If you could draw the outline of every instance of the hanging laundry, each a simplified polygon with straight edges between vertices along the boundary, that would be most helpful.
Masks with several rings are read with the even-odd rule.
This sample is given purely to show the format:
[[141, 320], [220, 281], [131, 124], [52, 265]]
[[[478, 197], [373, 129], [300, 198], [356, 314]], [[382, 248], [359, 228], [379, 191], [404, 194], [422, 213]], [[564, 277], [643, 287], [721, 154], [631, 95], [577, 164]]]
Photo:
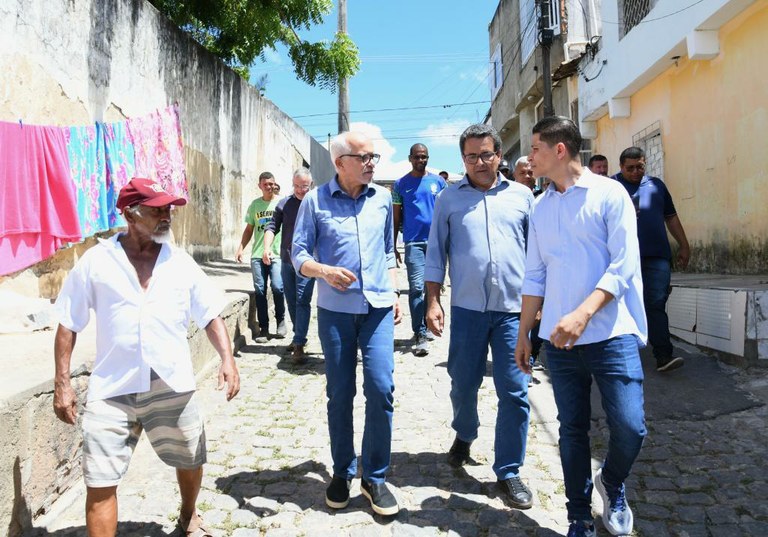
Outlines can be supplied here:
[[127, 124], [129, 136], [134, 146], [136, 170], [136, 176], [150, 178], [160, 183], [170, 194], [189, 199], [183, 155], [183, 148], [178, 105], [173, 105], [142, 117], [128, 119]]
[[128, 135], [126, 122], [117, 122], [100, 125], [104, 135], [107, 175], [107, 190], [108, 224], [110, 228], [125, 226], [126, 224], [121, 214], [116, 208], [116, 202], [120, 191], [133, 177], [137, 176], [135, 172], [135, 164], [134, 147]]
[[86, 126], [72, 127], [63, 129], [67, 143], [67, 149], [71, 177], [75, 186], [77, 198], [77, 208], [81, 231], [83, 238], [91, 236], [98, 232], [105, 231], [110, 227], [108, 219], [107, 172], [105, 153], [105, 148], [102, 125], [97, 124]]
[[64, 129], [56, 127], [30, 126], [14, 123], [0, 122], [0, 275], [5, 275], [25, 268], [53, 255], [62, 243], [80, 241], [81, 235], [77, 213], [76, 192], [70, 174]]

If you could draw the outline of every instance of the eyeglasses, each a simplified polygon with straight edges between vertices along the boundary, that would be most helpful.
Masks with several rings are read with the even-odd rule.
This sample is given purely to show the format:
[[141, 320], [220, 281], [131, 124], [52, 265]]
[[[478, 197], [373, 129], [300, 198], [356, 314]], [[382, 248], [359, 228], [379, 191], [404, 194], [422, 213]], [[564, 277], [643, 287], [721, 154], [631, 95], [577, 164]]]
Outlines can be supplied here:
[[311, 187], [310, 185], [301, 185], [293, 184], [293, 186], [294, 190], [305, 191], [309, 191]]
[[358, 154], [343, 154], [339, 157], [353, 157], [359, 159], [363, 164], [367, 164], [371, 161], [374, 165], [378, 163], [380, 159], [380, 155], [376, 153], [367, 153], [362, 155]]
[[482, 162], [488, 165], [497, 156], [496, 153], [490, 152], [485, 152], [478, 154], [467, 154], [463, 155], [463, 157], [467, 163], [474, 165], [478, 162], [478, 159], [483, 161]]
[[631, 173], [637, 171], [644, 171], [646, 167], [645, 164], [636, 164], [632, 165], [627, 165], [623, 167], [626, 171]]

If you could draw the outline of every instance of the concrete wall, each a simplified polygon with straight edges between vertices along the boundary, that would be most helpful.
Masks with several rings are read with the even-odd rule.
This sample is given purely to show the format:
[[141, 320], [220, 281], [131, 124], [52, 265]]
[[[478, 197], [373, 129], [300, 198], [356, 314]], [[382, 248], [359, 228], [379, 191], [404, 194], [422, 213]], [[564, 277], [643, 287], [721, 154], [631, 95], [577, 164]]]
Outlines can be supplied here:
[[[322, 151], [312, 152], [312, 138], [297, 124], [240, 77], [182, 33], [145, 0], [5, 0], [0, 5], [0, 120], [63, 126], [118, 120], [142, 115], [175, 102], [179, 102], [191, 204], [178, 212], [173, 228], [177, 240], [199, 259], [232, 257], [239, 242], [246, 207], [258, 195], [257, 176], [266, 169], [274, 173], [284, 192], [290, 191], [292, 169], [322, 158]], [[50, 277], [50, 273], [70, 268], [73, 255], [66, 252], [27, 273], [44, 280], [40, 285], [43, 296], [55, 294], [60, 277]], [[319, 162], [319, 175], [328, 175], [328, 162]], [[9, 285], [6, 277], [0, 283]]]
[[713, 60], [692, 60], [684, 56], [631, 96], [631, 116], [624, 118], [604, 116], [597, 122], [596, 152], [608, 155], [612, 172], [618, 171], [618, 154], [633, 143], [633, 137], [656, 122], [660, 125], [664, 167], [663, 177], [670, 190], [692, 246], [691, 271], [745, 274], [768, 271], [768, 183], [768, 155], [764, 150], [765, 134], [768, 130], [768, 106], [766, 102], [766, 72], [757, 64], [764, 61], [768, 40], [768, 1], [759, 1], [724, 25], [718, 32], [720, 53]]

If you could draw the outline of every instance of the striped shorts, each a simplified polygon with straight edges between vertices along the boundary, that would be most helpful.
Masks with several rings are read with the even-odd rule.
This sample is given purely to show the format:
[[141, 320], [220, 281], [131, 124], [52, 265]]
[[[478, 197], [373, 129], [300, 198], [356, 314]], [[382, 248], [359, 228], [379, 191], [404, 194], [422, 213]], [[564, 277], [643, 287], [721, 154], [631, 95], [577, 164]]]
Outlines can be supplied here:
[[158, 457], [169, 466], [180, 469], [195, 469], [206, 462], [205, 435], [202, 418], [198, 411], [193, 392], [176, 393], [152, 371], [150, 391], [144, 393], [124, 395], [86, 403], [83, 417], [83, 473], [86, 486], [96, 488], [117, 486], [126, 472], [133, 452], [143, 429]]

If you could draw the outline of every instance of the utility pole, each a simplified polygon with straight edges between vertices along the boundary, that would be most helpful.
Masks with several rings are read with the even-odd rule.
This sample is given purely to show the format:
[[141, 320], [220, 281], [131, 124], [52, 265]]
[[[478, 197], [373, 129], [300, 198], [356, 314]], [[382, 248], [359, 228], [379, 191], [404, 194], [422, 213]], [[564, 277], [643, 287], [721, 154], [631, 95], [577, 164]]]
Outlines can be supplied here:
[[[348, 80], [345, 78], [340, 78], [338, 86], [338, 133], [349, 131], [349, 97]], [[338, 0], [338, 32], [347, 34], [347, 9], [346, 0]]]
[[[542, 51], [542, 59], [543, 93], [544, 116], [549, 117], [555, 115], [552, 99], [552, 82], [551, 77], [550, 54], [551, 46], [554, 39], [554, 32], [551, 27], [550, 10], [550, 4], [552, 0], [539, 0], [540, 13], [539, 24], [539, 41]], [[558, 2], [558, 0], [553, 1]]]

